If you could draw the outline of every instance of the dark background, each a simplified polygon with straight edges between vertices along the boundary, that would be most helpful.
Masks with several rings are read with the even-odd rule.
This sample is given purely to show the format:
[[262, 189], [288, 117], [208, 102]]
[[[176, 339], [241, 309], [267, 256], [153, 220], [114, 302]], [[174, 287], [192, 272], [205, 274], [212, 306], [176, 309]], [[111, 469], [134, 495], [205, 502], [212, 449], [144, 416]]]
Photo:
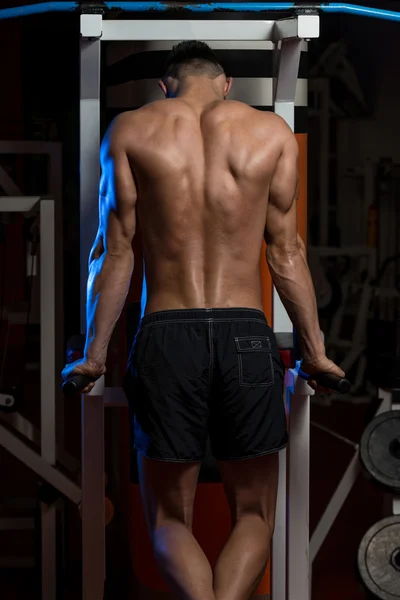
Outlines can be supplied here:
[[[79, 330], [79, 31], [78, 14], [59, 13], [11, 20], [0, 22], [1, 81], [0, 94], [0, 140], [44, 139], [62, 142], [63, 170], [64, 276], [64, 331], [66, 339]], [[363, 161], [364, 141], [368, 138], [368, 153], [376, 151], [375, 159], [387, 155], [400, 164], [400, 135], [399, 120], [400, 91], [398, 68], [400, 53], [400, 24], [343, 15], [321, 15], [321, 38], [309, 45], [310, 69], [330, 43], [343, 39], [347, 48], [348, 57], [355, 69], [367, 102], [364, 112], [356, 116], [358, 124], [353, 134], [360, 137], [359, 159]], [[313, 600], [357, 600], [364, 597], [356, 578], [354, 567], [357, 545], [367, 528], [382, 517], [384, 496], [365, 480], [361, 480], [347, 502], [315, 565]], [[314, 528], [352, 453], [339, 442], [314, 431], [312, 439], [311, 524]], [[375, 404], [366, 406], [338, 405], [331, 407], [313, 406], [313, 418], [357, 442]], [[29, 595], [16, 596], [21, 586], [17, 578], [11, 578], [0, 569], [0, 597], [11, 600]], [[41, 181], [27, 175], [24, 192], [29, 196], [41, 192]], [[400, 1], [369, 2], [351, 2], [391, 10], [400, 10]], [[313, 165], [318, 146], [310, 128], [310, 165]], [[317, 201], [311, 189], [310, 208], [310, 236]], [[0, 3], [0, 8], [31, 4], [36, 2], [7, 2]], [[2, 468], [2, 479], [15, 476], [13, 468]], [[17, 477], [21, 481], [26, 477], [27, 485], [31, 485], [30, 476], [23, 469]], [[3, 596], [1, 589], [3, 578], [6, 592]], [[337, 149], [345, 154], [349, 148]]]

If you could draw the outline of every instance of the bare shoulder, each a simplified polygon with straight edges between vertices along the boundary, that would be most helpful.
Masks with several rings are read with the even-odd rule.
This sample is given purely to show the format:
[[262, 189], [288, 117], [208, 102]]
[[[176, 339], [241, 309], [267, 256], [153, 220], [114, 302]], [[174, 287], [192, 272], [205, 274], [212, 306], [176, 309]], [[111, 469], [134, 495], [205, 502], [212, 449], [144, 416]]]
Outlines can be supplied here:
[[255, 109], [251, 109], [258, 115], [253, 118], [258, 120], [260, 126], [264, 128], [266, 131], [270, 131], [274, 133], [274, 135], [278, 136], [283, 143], [285, 142], [296, 141], [295, 136], [292, 131], [290, 127], [284, 119], [275, 113], [270, 111], [262, 111]]
[[134, 127], [138, 124], [140, 119], [138, 114], [142, 109], [137, 110], [125, 111], [116, 116], [111, 123], [108, 130], [109, 135], [114, 139], [124, 137], [127, 131]]
[[278, 138], [284, 143], [296, 142], [295, 137], [291, 129], [284, 119], [275, 113], [270, 111], [263, 111], [254, 108], [244, 103], [237, 101], [230, 100], [221, 102], [220, 106], [221, 110], [235, 118], [243, 118], [246, 124], [255, 126], [260, 132], [268, 135], [272, 134]]

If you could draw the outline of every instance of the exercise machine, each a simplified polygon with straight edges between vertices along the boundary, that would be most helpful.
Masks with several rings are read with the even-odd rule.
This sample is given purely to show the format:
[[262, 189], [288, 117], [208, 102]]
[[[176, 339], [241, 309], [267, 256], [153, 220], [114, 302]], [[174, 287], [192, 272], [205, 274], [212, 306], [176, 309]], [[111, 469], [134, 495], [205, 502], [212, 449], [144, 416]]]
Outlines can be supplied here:
[[[276, 67], [274, 91], [274, 109], [294, 130], [296, 90], [302, 43], [319, 37], [320, 13], [341, 13], [396, 21], [400, 21], [400, 13], [340, 3], [311, 4], [303, 7], [295, 2], [216, 2], [212, 3], [120, 2], [52, 2], [0, 10], [0, 20], [50, 12], [80, 11], [80, 27], [81, 95], [80, 99], [81, 229], [81, 331], [85, 331], [85, 310], [88, 255], [97, 230], [100, 132], [100, 63], [102, 41], [147, 40], [170, 41], [196, 39], [207, 41], [255, 40], [273, 42], [276, 55]], [[273, 600], [307, 600], [310, 596], [309, 523], [309, 467], [310, 389], [295, 369], [289, 369], [286, 378], [289, 411], [290, 444], [287, 451], [280, 453], [280, 473], [276, 527], [273, 542], [272, 592]], [[102, 377], [90, 395], [82, 396], [82, 482], [80, 488], [55, 468], [54, 450], [45, 457], [33, 456], [10, 443], [8, 431], [0, 428], [0, 444], [12, 449], [13, 453], [74, 502], [82, 507], [83, 597], [87, 600], [99, 600], [103, 598], [105, 574], [104, 490], [104, 410], [126, 405], [126, 398], [120, 388], [106, 388]], [[153, 12], [171, 12], [178, 9], [180, 14], [221, 12], [282, 13], [283, 18], [246, 20], [155, 20], [150, 18]], [[43, 600], [56, 600], [53, 517], [48, 517], [46, 533], [43, 543]], [[292, 335], [292, 326], [275, 290], [273, 290], [273, 330], [279, 334]], [[117, 21], [105, 19], [107, 10], [113, 10], [149, 13], [149, 18]], [[54, 341], [54, 329], [44, 339], [42, 351], [51, 354], [50, 339]], [[45, 413], [42, 420], [43, 436], [53, 426]], [[286, 470], [286, 452], [289, 456], [290, 469]], [[48, 316], [43, 312], [44, 324]]]

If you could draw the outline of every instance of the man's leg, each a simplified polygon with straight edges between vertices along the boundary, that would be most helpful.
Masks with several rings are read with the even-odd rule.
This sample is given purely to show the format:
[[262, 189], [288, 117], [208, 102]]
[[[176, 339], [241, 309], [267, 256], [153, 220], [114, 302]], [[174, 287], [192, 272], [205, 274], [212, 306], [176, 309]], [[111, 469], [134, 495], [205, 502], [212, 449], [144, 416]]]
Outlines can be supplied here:
[[212, 571], [207, 559], [192, 533], [193, 507], [200, 467], [200, 463], [174, 463], [150, 460], [138, 452], [138, 463], [141, 491], [151, 538], [158, 567], [177, 598], [184, 600], [214, 600]]
[[220, 470], [231, 512], [233, 529], [230, 538], [220, 555], [214, 571], [214, 591], [216, 600], [248, 600], [254, 593], [264, 574], [267, 565], [274, 526], [279, 470], [278, 453], [247, 460], [220, 462]]

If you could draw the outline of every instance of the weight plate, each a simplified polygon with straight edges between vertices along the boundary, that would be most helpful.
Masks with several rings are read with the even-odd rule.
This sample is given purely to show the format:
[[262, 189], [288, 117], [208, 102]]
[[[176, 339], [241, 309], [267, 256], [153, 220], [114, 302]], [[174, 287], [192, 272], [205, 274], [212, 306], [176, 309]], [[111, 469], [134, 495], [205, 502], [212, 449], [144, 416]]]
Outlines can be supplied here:
[[381, 600], [400, 600], [400, 516], [385, 519], [379, 522], [368, 531], [361, 542], [358, 553], [358, 568], [363, 582], [368, 590], [377, 598]]
[[400, 489], [400, 411], [390, 411], [377, 416], [367, 427], [362, 437], [360, 447], [360, 457], [362, 464], [365, 469], [374, 480], [392, 492], [397, 493]]

